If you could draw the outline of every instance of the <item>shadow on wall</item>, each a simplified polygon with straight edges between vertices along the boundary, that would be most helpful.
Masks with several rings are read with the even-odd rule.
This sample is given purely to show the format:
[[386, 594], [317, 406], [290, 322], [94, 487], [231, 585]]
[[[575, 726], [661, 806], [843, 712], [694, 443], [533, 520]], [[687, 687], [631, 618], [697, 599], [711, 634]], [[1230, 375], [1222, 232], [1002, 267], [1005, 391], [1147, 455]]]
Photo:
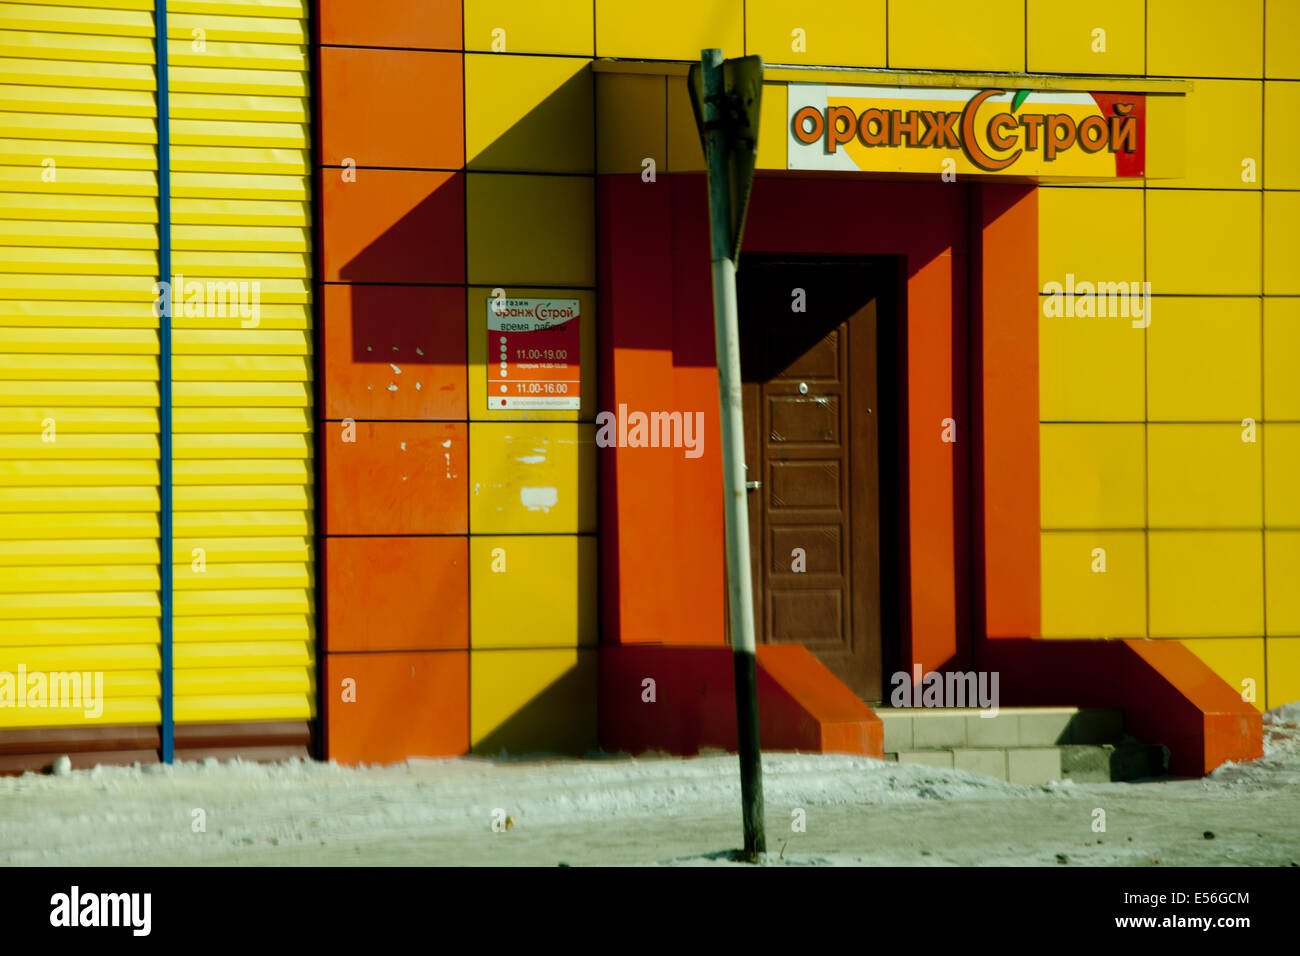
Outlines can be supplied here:
[[[376, 580], [374, 568], [335, 567], [323, 555], [325, 649], [335, 661], [365, 653], [367, 674], [381, 669], [382, 711], [336, 700], [337, 688], [326, 688], [326, 721], [352, 749], [384, 737], [383, 752], [443, 756], [463, 753], [588, 752], [596, 745], [596, 615], [599, 581], [596, 547], [559, 548], [559, 539], [596, 532], [594, 440], [590, 425], [580, 426], [576, 451], [568, 445], [574, 422], [510, 420], [471, 405], [471, 395], [483, 394], [469, 376], [488, 375], [470, 336], [487, 336], [481, 288], [469, 293], [466, 283], [512, 291], [535, 286], [594, 288], [594, 206], [590, 203], [566, 211], [575, 220], [555, 229], [555, 196], [580, 187], [595, 195], [590, 176], [517, 176], [506, 171], [534, 172], [538, 148], [592, 112], [592, 75], [587, 65], [487, 144], [474, 148], [469, 171], [408, 169], [431, 161], [383, 156], [368, 160], [362, 147], [349, 143], [358, 168], [324, 167], [321, 192], [323, 232], [321, 439], [325, 536], [394, 536], [491, 535], [509, 554], [502, 582], [495, 579], [490, 547], [453, 571], [386, 562], [400, 581]], [[507, 497], [535, 471], [538, 482], [558, 486], [560, 508], [534, 508]], [[434, 729], [420, 715], [448, 696], [468, 702], [457, 715]], [[410, 667], [408, 653], [447, 656], [457, 667]], [[332, 148], [329, 109], [322, 120], [323, 162], [343, 164]], [[596, 354], [581, 355], [584, 384], [594, 399]], [[526, 463], [522, 446], [545, 450], [550, 463]], [[330, 605], [365, 605], [367, 614], [330, 615]], [[508, 486], [490, 501], [486, 475]], [[594, 146], [588, 130], [586, 171], [594, 172]], [[344, 419], [355, 421], [354, 442], [344, 443]], [[497, 535], [525, 535], [528, 541], [496, 540]], [[347, 724], [363, 722], [360, 742]], [[433, 605], [462, 613], [431, 613]]]

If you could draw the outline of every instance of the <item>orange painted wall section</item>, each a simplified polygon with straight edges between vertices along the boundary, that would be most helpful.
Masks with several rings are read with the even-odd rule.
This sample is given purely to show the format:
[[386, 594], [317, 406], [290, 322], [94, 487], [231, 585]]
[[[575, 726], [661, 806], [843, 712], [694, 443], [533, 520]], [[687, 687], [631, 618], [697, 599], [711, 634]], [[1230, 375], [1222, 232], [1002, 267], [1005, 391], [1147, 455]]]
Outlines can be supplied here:
[[320, 60], [322, 163], [341, 166], [348, 160], [359, 167], [393, 167], [431, 169], [457, 169], [464, 165], [464, 92], [461, 54], [418, 51], [339, 48], [322, 48]]
[[978, 188], [976, 227], [983, 237], [974, 268], [973, 324], [978, 328], [975, 377], [979, 408], [976, 419], [980, 460], [974, 471], [977, 489], [975, 521], [983, 533], [977, 535], [977, 587], [983, 582], [977, 605], [983, 608], [983, 631], [989, 638], [1037, 636], [1040, 632], [1041, 576], [1039, 538], [1038, 364], [1037, 189], [987, 184]]
[[[465, 753], [469, 745], [469, 655], [468, 651], [412, 653], [330, 653], [325, 660], [325, 704], [330, 757], [343, 764], [400, 762], [411, 756], [434, 757]], [[344, 701], [345, 687], [355, 691], [355, 701]]]
[[[660, 409], [704, 412], [705, 450], [700, 458], [687, 460], [679, 449], [602, 449], [601, 456], [603, 640], [616, 643], [723, 644], [723, 518], [716, 501], [722, 480], [718, 435], [719, 418], [708, 273], [679, 275], [674, 271], [673, 179], [662, 175], [645, 189], [639, 178], [602, 177], [600, 183], [602, 269], [599, 340], [602, 344], [601, 408]], [[679, 233], [689, 252], [707, 256], [706, 233], [687, 234]]]
[[329, 537], [325, 544], [327, 603], [325, 646], [327, 652], [360, 651], [469, 649], [468, 546], [465, 536], [404, 536], [400, 537]]
[[421, 283], [459, 284], [465, 282], [465, 213], [464, 174], [442, 171], [358, 169], [356, 182], [344, 181], [338, 168], [322, 174], [321, 204], [324, 282]]
[[462, 0], [318, 0], [321, 43], [368, 47], [387, 47], [409, 49], [458, 50], [461, 46], [462, 22]]
[[[468, 473], [464, 101], [461, 3], [441, 0], [321, 0], [317, 49], [320, 343], [318, 397], [323, 568], [324, 709], [327, 756], [345, 763], [398, 761], [414, 755], [447, 756], [465, 753], [470, 747]], [[356, 697], [346, 697], [344, 681], [351, 681]]]
[[465, 419], [467, 415], [465, 292], [464, 287], [332, 284], [324, 287], [322, 306], [322, 342], [325, 377], [322, 386], [325, 418], [331, 420], [352, 419], [411, 420]]
[[467, 426], [462, 423], [404, 422], [356, 422], [356, 442], [343, 441], [345, 426], [341, 423], [322, 424], [320, 437], [326, 485], [325, 533], [330, 534], [465, 534], [468, 530]]

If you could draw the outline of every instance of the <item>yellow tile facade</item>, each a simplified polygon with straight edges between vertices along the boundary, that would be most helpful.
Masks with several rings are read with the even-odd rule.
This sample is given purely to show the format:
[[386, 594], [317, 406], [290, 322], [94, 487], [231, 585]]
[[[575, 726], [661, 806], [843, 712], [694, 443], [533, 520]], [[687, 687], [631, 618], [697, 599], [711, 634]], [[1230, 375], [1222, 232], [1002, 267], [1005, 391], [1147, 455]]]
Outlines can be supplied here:
[[1028, 71], [1035, 72], [1142, 75], [1144, 69], [1145, 51], [1145, 0], [1094, 0], [1088, 3], [1061, 3], [1054, 0], [1027, 0]]
[[888, 54], [890, 67], [908, 69], [973, 70], [1007, 72], [1026, 70], [1024, 0], [992, 0], [976, 5], [960, 0], [895, 0], [889, 4]]
[[463, 4], [464, 46], [467, 51], [560, 54], [590, 56], [593, 51], [593, 6], [591, 0], [549, 0], [544, 4], [531, 0], [469, 0]]
[[471, 581], [471, 649], [594, 647], [597, 643], [595, 590], [581, 584], [593, 580], [597, 572], [597, 542], [595, 536], [559, 535], [472, 536], [470, 547]]
[[[1300, 486], [1300, 290], [1300, 145], [1295, 118], [1300, 109], [1300, 5], [1288, 0], [1159, 0], [1058, 4], [1028, 0], [1029, 70], [1083, 73], [1096, 58], [1084, 41], [1092, 26], [1106, 26], [1116, 59], [1133, 33], [1141, 32], [1146, 58], [1130, 54], [1121, 73], [1189, 79], [1193, 88], [1185, 97], [1149, 98], [1148, 178], [1143, 188], [1041, 187], [1039, 285], [1073, 271], [1078, 279], [1117, 281], [1141, 277], [1151, 283], [1151, 325], [1135, 330], [1125, 320], [1039, 316], [1044, 636], [1107, 636], [1140, 606], [1151, 637], [1180, 639], [1236, 690], [1252, 678], [1261, 709], [1300, 698], [1300, 517], [1294, 489]], [[1133, 535], [1145, 557], [1139, 602], [1119, 582], [1088, 571], [1086, 541]], [[1114, 531], [1116, 516], [1134, 512], [1134, 495], [1117, 491], [1115, 477], [1141, 482], [1146, 517], [1130, 531]], [[1143, 448], [1137, 457], [1118, 438], [1099, 439], [1097, 430], [1144, 422]], [[1106, 576], [1127, 571], [1122, 545], [1112, 542]], [[1183, 155], [1181, 169], [1167, 161]]]

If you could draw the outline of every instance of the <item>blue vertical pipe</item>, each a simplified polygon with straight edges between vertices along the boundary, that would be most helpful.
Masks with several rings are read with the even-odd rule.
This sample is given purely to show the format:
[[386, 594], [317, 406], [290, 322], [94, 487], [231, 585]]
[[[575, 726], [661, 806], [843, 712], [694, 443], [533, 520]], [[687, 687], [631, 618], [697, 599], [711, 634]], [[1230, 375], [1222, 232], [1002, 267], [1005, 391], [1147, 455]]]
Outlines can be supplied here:
[[167, 25], [166, 0], [155, 0], [155, 34], [157, 93], [159, 278], [170, 291], [165, 308], [159, 310], [160, 509], [161, 699], [161, 756], [164, 763], [171, 764], [174, 758], [173, 680], [173, 509], [171, 321], [173, 304], [183, 295], [183, 290], [171, 289], [170, 154]]

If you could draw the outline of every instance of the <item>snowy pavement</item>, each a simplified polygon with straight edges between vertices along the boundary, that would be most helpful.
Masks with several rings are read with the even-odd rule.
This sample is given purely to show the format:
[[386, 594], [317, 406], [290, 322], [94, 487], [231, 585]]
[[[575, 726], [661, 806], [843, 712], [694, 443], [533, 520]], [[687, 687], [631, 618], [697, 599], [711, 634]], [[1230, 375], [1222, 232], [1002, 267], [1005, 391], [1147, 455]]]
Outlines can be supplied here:
[[[729, 865], [729, 851], [740, 844], [739, 788], [735, 756], [709, 755], [695, 758], [493, 759], [418, 760], [395, 766], [352, 769], [312, 762], [269, 764], [213, 761], [0, 778], [0, 865], [548, 865], [632, 864]], [[792, 865], [1300, 865], [1300, 704], [1266, 714], [1266, 756], [1250, 764], [1226, 765], [1204, 780], [1022, 786], [964, 772], [833, 755], [767, 754], [763, 758], [769, 863]], [[508, 817], [509, 829], [492, 828]]]

